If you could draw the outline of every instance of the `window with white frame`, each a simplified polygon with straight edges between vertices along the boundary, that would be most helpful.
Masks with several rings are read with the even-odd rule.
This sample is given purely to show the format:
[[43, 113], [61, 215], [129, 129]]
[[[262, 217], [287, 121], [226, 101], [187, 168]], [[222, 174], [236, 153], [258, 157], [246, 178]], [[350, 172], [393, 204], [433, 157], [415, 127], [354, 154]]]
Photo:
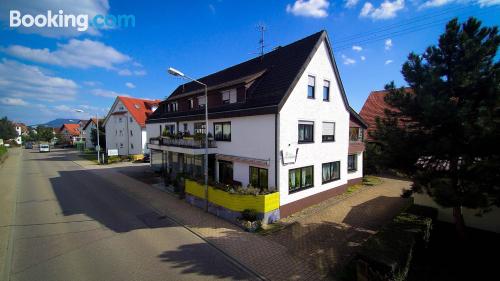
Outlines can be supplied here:
[[333, 122], [323, 122], [322, 125], [322, 141], [325, 142], [331, 142], [335, 141], [335, 123]]
[[323, 101], [329, 101], [330, 99], [330, 82], [326, 80], [324, 80], [323, 91]]
[[357, 171], [357, 155], [355, 154], [351, 154], [353, 155], [348, 155], [348, 172], [353, 172]]
[[315, 98], [315, 77], [311, 75], [309, 75], [308, 78], [308, 90], [307, 97], [313, 99]]
[[191, 99], [188, 99], [188, 109], [190, 110], [194, 108], [194, 101], [191, 97]]
[[298, 128], [298, 142], [301, 143], [310, 143], [314, 142], [314, 122], [310, 121], [299, 121]]

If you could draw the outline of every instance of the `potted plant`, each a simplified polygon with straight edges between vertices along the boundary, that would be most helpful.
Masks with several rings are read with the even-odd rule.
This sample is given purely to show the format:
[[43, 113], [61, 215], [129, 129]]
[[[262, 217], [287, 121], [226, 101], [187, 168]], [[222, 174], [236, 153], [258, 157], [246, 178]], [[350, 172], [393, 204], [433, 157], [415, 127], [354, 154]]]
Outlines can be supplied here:
[[258, 214], [255, 210], [251, 209], [245, 209], [245, 210], [241, 212], [241, 216], [238, 220], [242, 228], [249, 232], [254, 232], [261, 227], [261, 222], [258, 218]]

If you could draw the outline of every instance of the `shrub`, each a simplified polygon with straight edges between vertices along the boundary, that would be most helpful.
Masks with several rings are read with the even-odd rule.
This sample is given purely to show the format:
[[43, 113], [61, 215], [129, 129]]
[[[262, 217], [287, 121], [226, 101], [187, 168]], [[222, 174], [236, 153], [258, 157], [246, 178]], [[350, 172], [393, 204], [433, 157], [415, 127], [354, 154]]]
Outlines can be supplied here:
[[414, 251], [424, 247], [428, 242], [430, 234], [432, 220], [429, 218], [410, 213], [413, 209], [409, 208], [406, 212], [399, 214], [393, 221], [383, 228], [364, 243], [355, 259], [357, 275], [362, 276], [367, 280], [405, 280], [413, 257]]
[[241, 212], [241, 220], [253, 222], [258, 220], [258, 214], [256, 210], [250, 209], [246, 209]]

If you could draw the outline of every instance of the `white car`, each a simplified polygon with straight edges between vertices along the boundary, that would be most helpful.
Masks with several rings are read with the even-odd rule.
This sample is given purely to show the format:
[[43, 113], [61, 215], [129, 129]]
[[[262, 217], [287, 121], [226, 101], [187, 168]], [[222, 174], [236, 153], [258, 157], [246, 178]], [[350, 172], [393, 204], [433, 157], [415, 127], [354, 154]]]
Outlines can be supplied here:
[[39, 152], [50, 152], [50, 145], [48, 144], [40, 144], [39, 147]]

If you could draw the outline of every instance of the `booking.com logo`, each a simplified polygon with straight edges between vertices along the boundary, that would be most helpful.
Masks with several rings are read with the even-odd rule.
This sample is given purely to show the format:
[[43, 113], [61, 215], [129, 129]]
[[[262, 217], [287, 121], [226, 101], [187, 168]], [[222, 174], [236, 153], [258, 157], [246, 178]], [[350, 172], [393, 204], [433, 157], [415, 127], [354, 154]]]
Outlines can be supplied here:
[[104, 28], [127, 27], [135, 27], [135, 15], [113, 15], [109, 14], [105, 15], [98, 14], [89, 20], [89, 15], [85, 14], [80, 14], [76, 15], [72, 14], [64, 14], [64, 10], [60, 10], [56, 13], [54, 13], [49, 9], [46, 14], [38, 14], [34, 16], [30, 14], [26, 14], [22, 15], [20, 11], [16, 10], [10, 10], [10, 27], [33, 27], [33, 26], [41, 28], [47, 27], [52, 28], [65, 28], [72, 27], [82, 32], [87, 31], [89, 27], [100, 29]]

